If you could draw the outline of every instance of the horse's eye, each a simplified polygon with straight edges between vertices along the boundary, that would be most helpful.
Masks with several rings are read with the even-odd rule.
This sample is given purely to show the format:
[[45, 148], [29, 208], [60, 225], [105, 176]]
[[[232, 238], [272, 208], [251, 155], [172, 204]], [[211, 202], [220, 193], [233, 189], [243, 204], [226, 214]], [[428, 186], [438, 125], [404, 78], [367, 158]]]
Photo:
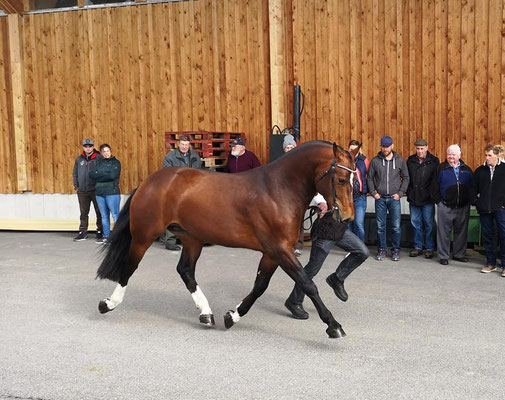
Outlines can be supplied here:
[[339, 185], [343, 185], [347, 183], [347, 180], [343, 179], [338, 179], [338, 183]]

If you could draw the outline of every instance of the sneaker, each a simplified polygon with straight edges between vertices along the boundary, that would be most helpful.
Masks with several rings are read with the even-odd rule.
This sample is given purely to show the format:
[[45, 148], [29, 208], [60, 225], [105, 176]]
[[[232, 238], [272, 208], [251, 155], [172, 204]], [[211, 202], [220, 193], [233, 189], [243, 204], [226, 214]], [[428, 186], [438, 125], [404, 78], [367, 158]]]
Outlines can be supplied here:
[[165, 249], [173, 251], [177, 251], [181, 250], [181, 247], [175, 244], [166, 242], [168, 243], [165, 243]]
[[96, 238], [95, 243], [100, 244], [107, 244], [107, 242], [108, 242], [106, 237], [98, 239], [97, 240]]
[[416, 249], [414, 249], [410, 251], [409, 256], [410, 257], [416, 257], [422, 254], [422, 250]]
[[434, 252], [431, 250], [426, 250], [425, 257], [427, 259], [432, 259], [434, 256]]
[[497, 267], [495, 266], [484, 266], [481, 270], [480, 272], [483, 273], [489, 273], [497, 270]]
[[400, 259], [400, 252], [398, 251], [393, 251], [392, 254], [392, 261], [399, 261]]
[[386, 256], [386, 250], [384, 249], [379, 249], [377, 254], [375, 258], [377, 260], [382, 261]]
[[73, 240], [77, 242], [78, 241], [83, 241], [87, 239], [88, 237], [87, 233], [83, 232], [79, 232], [79, 233]]
[[96, 233], [96, 239], [97, 241], [103, 239], [104, 236], [103, 235], [102, 231], [97, 230]]
[[294, 254], [296, 257], [300, 257], [302, 255], [302, 251], [298, 249], [296, 249], [294, 250]]

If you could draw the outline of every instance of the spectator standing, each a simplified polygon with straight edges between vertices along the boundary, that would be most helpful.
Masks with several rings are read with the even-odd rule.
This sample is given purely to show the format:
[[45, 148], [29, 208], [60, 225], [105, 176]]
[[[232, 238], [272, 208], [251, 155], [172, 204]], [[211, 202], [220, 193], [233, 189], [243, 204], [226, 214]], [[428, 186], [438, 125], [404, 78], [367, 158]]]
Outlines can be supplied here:
[[230, 144], [231, 150], [229, 155], [227, 161], [226, 167], [224, 168], [224, 172], [233, 173], [241, 172], [249, 170], [260, 166], [261, 165], [258, 159], [254, 153], [250, 151], [246, 150], [245, 144], [242, 138], [238, 137]]
[[479, 214], [482, 230], [482, 235], [486, 258], [486, 265], [480, 270], [484, 273], [489, 273], [497, 269], [497, 254], [495, 240], [495, 223], [498, 230], [499, 241], [501, 252], [502, 276], [505, 277], [505, 163], [499, 159], [499, 147], [490, 145], [485, 148], [485, 163], [476, 169], [474, 175], [474, 187], [476, 195], [476, 207]]
[[102, 158], [100, 154], [94, 147], [94, 142], [91, 138], [87, 138], [82, 141], [83, 151], [75, 161], [73, 171], [73, 186], [77, 193], [80, 210], [80, 219], [79, 234], [72, 240], [77, 241], [82, 241], [88, 238], [89, 211], [91, 203], [93, 203], [97, 219], [96, 222], [97, 226], [96, 237], [96, 241], [103, 238], [103, 231], [101, 215], [99, 209], [96, 199], [95, 188], [95, 181], [89, 177], [89, 172], [96, 162]]
[[120, 205], [120, 197], [119, 182], [121, 170], [121, 164], [112, 154], [109, 144], [101, 144], [100, 149], [101, 159], [96, 162], [90, 169], [89, 177], [96, 182], [95, 186], [96, 192], [96, 199], [100, 210], [104, 237], [96, 240], [97, 243], [106, 243], [110, 234], [110, 214], [112, 214], [112, 218], [115, 224], [119, 215]]
[[[369, 251], [362, 241], [344, 225], [338, 240], [329, 240], [325, 238], [316, 238], [312, 243], [310, 258], [308, 263], [304, 268], [307, 275], [311, 280], [319, 272], [323, 264], [331, 249], [336, 245], [344, 250], [349, 252], [341, 262], [335, 272], [329, 275], [326, 280], [329, 286], [333, 289], [336, 296], [342, 301], [347, 301], [348, 295], [344, 287], [344, 281], [349, 275], [369, 257]], [[287, 300], [285, 302], [285, 306], [292, 314], [293, 318], [298, 319], [306, 319], [310, 316], [304, 309], [302, 304], [305, 296], [302, 288], [296, 284]], [[322, 216], [327, 210], [327, 203], [322, 195], [316, 194], [310, 205], [317, 205], [322, 211]]]
[[470, 204], [473, 199], [473, 174], [471, 168], [466, 165], [461, 158], [461, 149], [456, 143], [448, 147], [446, 153], [446, 160], [440, 164], [436, 171], [432, 184], [432, 197], [437, 205], [437, 250], [440, 264], [444, 265], [448, 265], [448, 260], [450, 253], [451, 231], [454, 231], [453, 256], [453, 260], [461, 262], [467, 262], [468, 258], [464, 255], [467, 247], [467, 238]]
[[[355, 163], [357, 172], [354, 174], [353, 187], [353, 196], [355, 213], [355, 217], [353, 222], [349, 224], [351, 231], [364, 242], [365, 240], [365, 217], [367, 205], [367, 198], [368, 188], [366, 178], [369, 167], [369, 161], [364, 154], [362, 154], [360, 150], [355, 159]], [[361, 148], [361, 143], [356, 140], [351, 140], [349, 143], [349, 152], [359, 147]]]
[[[178, 142], [178, 147], [167, 154], [164, 158], [162, 168], [171, 167], [178, 167], [201, 168], [201, 159], [197, 152], [192, 150], [189, 136], [184, 135], [179, 137]], [[174, 234], [167, 229], [162, 236], [162, 239], [165, 243], [165, 249], [175, 251], [181, 250], [180, 246], [176, 244], [176, 238]]]
[[[299, 258], [302, 254], [303, 249], [304, 245], [303, 243], [304, 239], [304, 234], [303, 221], [300, 228], [300, 231], [298, 241], [295, 245], [294, 250], [294, 254]], [[293, 136], [294, 135], [288, 134], [284, 136], [283, 143], [283, 149], [284, 153], [286, 153], [293, 149], [297, 146]]]
[[[425, 258], [429, 259], [433, 258], [434, 252], [434, 248], [435, 206], [430, 194], [430, 187], [437, 168], [440, 163], [439, 159], [428, 151], [428, 144], [426, 140], [422, 139], [418, 139], [414, 142], [415, 150], [415, 154], [410, 155], [407, 160], [407, 166], [410, 178], [407, 193], [407, 199], [410, 204], [410, 217], [411, 223], [415, 231], [414, 238], [414, 248], [409, 255], [411, 257], [416, 257], [422, 254], [423, 246], [423, 242], [425, 242], [426, 248]], [[425, 241], [422, 239], [425, 234]]]
[[401, 156], [393, 150], [394, 145], [392, 137], [387, 136], [383, 136], [380, 143], [381, 151], [371, 160], [367, 178], [368, 189], [375, 200], [375, 207], [377, 227], [378, 247], [377, 260], [381, 261], [385, 258], [387, 250], [386, 237], [386, 225], [387, 213], [389, 212], [391, 216], [392, 246], [391, 253], [393, 261], [400, 261], [401, 223], [401, 207], [400, 198], [406, 193], [409, 182], [409, 176], [407, 167], [405, 162]]

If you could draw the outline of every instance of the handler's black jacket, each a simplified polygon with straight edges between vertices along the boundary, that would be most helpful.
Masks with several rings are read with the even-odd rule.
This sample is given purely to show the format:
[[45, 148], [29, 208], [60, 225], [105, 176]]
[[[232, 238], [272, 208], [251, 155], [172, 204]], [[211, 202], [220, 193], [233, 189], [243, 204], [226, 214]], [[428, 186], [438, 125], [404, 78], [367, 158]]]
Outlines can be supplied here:
[[422, 206], [427, 204], [434, 203], [430, 193], [430, 188], [438, 166], [440, 162], [438, 158], [427, 151], [426, 157], [423, 163], [419, 163], [416, 153], [407, 158], [407, 166], [410, 178], [409, 185], [407, 189], [407, 198], [408, 202], [415, 206]]
[[490, 178], [490, 170], [487, 164], [479, 166], [474, 173], [474, 183], [475, 193], [480, 195], [476, 200], [475, 204], [479, 213], [478, 214], [495, 212], [501, 207], [505, 206], [505, 162], [500, 162], [495, 167], [492, 182]]

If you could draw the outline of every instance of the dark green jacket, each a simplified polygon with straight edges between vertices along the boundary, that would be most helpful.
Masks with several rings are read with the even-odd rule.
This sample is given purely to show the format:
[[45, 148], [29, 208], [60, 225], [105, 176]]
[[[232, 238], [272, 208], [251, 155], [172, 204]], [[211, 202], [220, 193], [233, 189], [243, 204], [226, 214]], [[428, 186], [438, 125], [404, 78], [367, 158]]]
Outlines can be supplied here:
[[120, 161], [113, 157], [107, 159], [103, 158], [98, 161], [90, 168], [89, 177], [96, 181], [95, 189], [98, 196], [105, 196], [117, 194], [120, 194], [119, 186], [119, 182], [121, 167]]

